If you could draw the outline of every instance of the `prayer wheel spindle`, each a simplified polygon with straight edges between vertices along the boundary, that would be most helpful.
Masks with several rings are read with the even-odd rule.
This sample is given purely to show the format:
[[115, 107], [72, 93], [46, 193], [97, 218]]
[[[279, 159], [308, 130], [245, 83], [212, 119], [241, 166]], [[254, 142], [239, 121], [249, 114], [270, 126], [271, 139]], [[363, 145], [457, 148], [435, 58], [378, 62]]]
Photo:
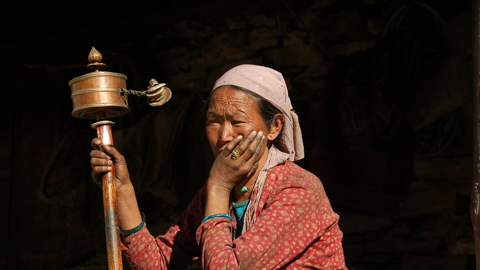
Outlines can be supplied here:
[[[127, 95], [132, 94], [146, 97], [148, 103], [152, 106], [160, 106], [166, 103], [171, 97], [171, 91], [163, 84], [159, 84], [155, 79], [151, 79], [147, 90], [141, 91], [126, 89], [126, 82], [127, 78], [124, 74], [104, 71], [100, 71], [107, 66], [102, 62], [102, 55], [93, 47], [88, 56], [89, 63], [86, 68], [94, 71], [70, 80], [68, 83], [71, 88], [71, 96], [73, 104], [72, 116], [83, 119], [90, 119], [98, 121], [90, 125], [97, 130], [97, 135], [101, 142], [101, 147], [107, 145], [113, 146], [112, 127], [115, 123], [106, 119], [108, 119], [121, 116], [127, 114], [130, 110], [128, 106], [128, 100]], [[122, 269], [122, 257], [120, 247], [120, 241], [116, 200], [115, 167], [113, 170], [103, 176], [102, 182], [106, 238], [107, 244], [108, 269]]]

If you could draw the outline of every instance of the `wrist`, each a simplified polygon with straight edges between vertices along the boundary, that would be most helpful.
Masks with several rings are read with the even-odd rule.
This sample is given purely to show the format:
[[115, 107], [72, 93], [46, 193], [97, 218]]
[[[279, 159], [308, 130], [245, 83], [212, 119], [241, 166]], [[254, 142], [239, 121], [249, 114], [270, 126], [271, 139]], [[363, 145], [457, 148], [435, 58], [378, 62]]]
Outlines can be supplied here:
[[207, 193], [211, 195], [218, 196], [230, 196], [231, 193], [234, 187], [231, 187], [227, 185], [221, 184], [211, 181], [207, 181]]
[[133, 186], [130, 181], [127, 185], [127, 183], [122, 184], [121, 186], [117, 188], [116, 193], [117, 191], [117, 198], [127, 198], [133, 196], [131, 195], [135, 196], [135, 191]]
[[137, 203], [135, 191], [132, 185], [122, 185], [122, 189], [117, 189], [117, 208], [119, 215], [120, 218], [124, 216], [127, 216], [133, 213], [139, 212], [138, 203]]
[[208, 183], [207, 188], [205, 206], [205, 216], [210, 216], [216, 214], [224, 213], [225, 214], [229, 212], [230, 198], [231, 190], [223, 186], [212, 183]]

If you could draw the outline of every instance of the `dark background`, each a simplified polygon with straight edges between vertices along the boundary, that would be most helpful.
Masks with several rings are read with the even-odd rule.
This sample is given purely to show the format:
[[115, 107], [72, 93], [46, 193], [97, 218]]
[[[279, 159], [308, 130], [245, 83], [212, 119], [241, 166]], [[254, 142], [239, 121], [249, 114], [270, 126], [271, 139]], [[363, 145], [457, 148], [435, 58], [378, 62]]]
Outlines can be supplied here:
[[[70, 116], [72, 108], [68, 81], [87, 72], [85, 68], [88, 53], [93, 45], [102, 53], [109, 70], [126, 74], [130, 89], [144, 89], [152, 76], [170, 85], [176, 96], [195, 97], [194, 105], [211, 87], [214, 79], [233, 65], [242, 63], [263, 64], [281, 71], [292, 85], [291, 95], [294, 106], [300, 115], [307, 155], [299, 165], [315, 171], [315, 148], [324, 138], [317, 133], [342, 135], [336, 129], [326, 130], [317, 116], [330, 110], [338, 111], [337, 104], [345, 77], [334, 78], [331, 71], [342, 70], [340, 64], [366, 66], [375, 62], [375, 54], [368, 50], [385, 43], [382, 34], [390, 19], [401, 6], [414, 6], [412, 1], [379, 0], [269, 1], [67, 1], [63, 2], [17, 1], [2, 5], [0, 20], [2, 58], [0, 76], [3, 85], [0, 112], [1, 142], [0, 165], [0, 221], [0, 269], [105, 269], [103, 243], [101, 202], [98, 191], [88, 178], [88, 161], [89, 121], [75, 119]], [[408, 36], [397, 35], [404, 49], [410, 44], [428, 45], [435, 52], [414, 60], [419, 63], [414, 83], [399, 89], [397, 99], [406, 98], [401, 107], [407, 132], [401, 135], [406, 147], [413, 148], [407, 166], [411, 175], [397, 191], [376, 191], [368, 196], [348, 191], [352, 183], [321, 176], [334, 208], [342, 217], [347, 266], [358, 269], [472, 269], [474, 261], [472, 232], [468, 213], [471, 176], [471, 49], [469, 22], [470, 1], [421, 1], [439, 13], [446, 25], [436, 29], [431, 18], [417, 10], [401, 28], [416, 30], [416, 37], [425, 38], [422, 44]], [[172, 222], [201, 182], [189, 182], [194, 175], [189, 174], [187, 182], [175, 182], [178, 204], [173, 206], [147, 190], [140, 198], [142, 210], [148, 214], [155, 231], [160, 233]], [[57, 196], [46, 196], [44, 189], [48, 170], [57, 160], [51, 160], [58, 150], [68, 154], [61, 165], [77, 164], [72, 171], [57, 171], [60, 179], [86, 179], [78, 187], [71, 182], [59, 183]], [[132, 113], [117, 120], [117, 130], [135, 130], [136, 123], [159, 110], [147, 107], [143, 100], [130, 98]], [[176, 135], [183, 140], [192, 141], [188, 134], [202, 131], [198, 119], [187, 118], [183, 129]], [[87, 147], [60, 148], [61, 142], [72, 131], [82, 133], [72, 145]], [[387, 69], [400, 76], [406, 73], [408, 65], [397, 59]], [[345, 143], [326, 139], [332, 145], [329, 154], [347, 154]], [[429, 128], [442, 127], [446, 129], [435, 134], [454, 134], [420, 140], [419, 135], [430, 135]], [[76, 203], [65, 202], [63, 190], [81, 192]], [[439, 144], [444, 147], [426, 154], [419, 141], [429, 146]], [[366, 162], [365, 171], [376, 171], [380, 165]], [[430, 125], [453, 118], [456, 125]], [[371, 209], [351, 206], [368, 205], [366, 197], [374, 198]], [[172, 167], [173, 175], [181, 175], [182, 168]], [[190, 115], [198, 113], [197, 106], [192, 106]], [[281, 20], [283, 28], [279, 30], [276, 21]], [[375, 153], [392, 154], [378, 149]], [[413, 92], [405, 98], [405, 90]], [[172, 160], [182, 159], [174, 154]], [[364, 156], [375, 156], [370, 152]]]

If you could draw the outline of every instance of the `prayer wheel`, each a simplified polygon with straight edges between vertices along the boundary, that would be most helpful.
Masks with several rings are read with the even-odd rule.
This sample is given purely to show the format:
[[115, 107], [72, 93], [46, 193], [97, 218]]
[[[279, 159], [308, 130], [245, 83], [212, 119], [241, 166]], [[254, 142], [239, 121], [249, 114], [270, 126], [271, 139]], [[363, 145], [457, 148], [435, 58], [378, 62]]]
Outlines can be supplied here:
[[126, 89], [126, 82], [127, 78], [124, 74], [104, 71], [99, 71], [107, 66], [100, 62], [102, 58], [101, 54], [93, 47], [87, 59], [91, 62], [86, 66], [94, 71], [72, 79], [68, 83], [71, 88], [71, 96], [73, 103], [73, 107], [72, 116], [84, 119], [103, 119], [121, 116], [129, 112], [128, 101], [127, 96], [122, 94], [121, 89]]
[[72, 79], [68, 83], [71, 88], [71, 96], [73, 103], [73, 107], [72, 116], [83, 119], [93, 119], [98, 120], [118, 117], [127, 114], [129, 111], [127, 94], [131, 94], [147, 98], [147, 102], [152, 106], [161, 106], [167, 102], [172, 96], [171, 90], [163, 84], [159, 84], [155, 79], [151, 79], [146, 90], [142, 91], [132, 90], [126, 90], [126, 84], [127, 76], [123, 74], [114, 72], [100, 71], [106, 67], [105, 63], [101, 63], [102, 57], [100, 53], [93, 47], [89, 54], [88, 59], [90, 63], [86, 67], [94, 71]]
[[[127, 95], [132, 94], [142, 97], [146, 97], [148, 103], [152, 106], [160, 106], [166, 103], [171, 97], [171, 91], [163, 84], [159, 84], [155, 79], [151, 79], [146, 90], [142, 91], [132, 90], [126, 90], [126, 84], [127, 76], [120, 73], [99, 71], [107, 66], [100, 62], [102, 58], [101, 54], [93, 47], [88, 56], [89, 63], [86, 67], [94, 71], [72, 79], [68, 83], [71, 89], [71, 96], [73, 104], [72, 116], [77, 118], [97, 120], [92, 126], [97, 132], [97, 136], [101, 140], [100, 151], [104, 145], [114, 146], [111, 126], [113, 126], [114, 122], [106, 120], [127, 114], [130, 110]], [[111, 172], [107, 173], [103, 176], [102, 182], [106, 238], [107, 244], [108, 270], [118, 270], [123, 269], [118, 222], [118, 216], [116, 202], [116, 186], [115, 167]]]
[[72, 92], [71, 96], [74, 108], [72, 112], [72, 116], [84, 119], [98, 119], [99, 117], [110, 118], [121, 116], [129, 112], [128, 101], [127, 96], [120, 93], [118, 89], [125, 89], [127, 77], [123, 74], [110, 72], [97, 71], [76, 78], [69, 82]]

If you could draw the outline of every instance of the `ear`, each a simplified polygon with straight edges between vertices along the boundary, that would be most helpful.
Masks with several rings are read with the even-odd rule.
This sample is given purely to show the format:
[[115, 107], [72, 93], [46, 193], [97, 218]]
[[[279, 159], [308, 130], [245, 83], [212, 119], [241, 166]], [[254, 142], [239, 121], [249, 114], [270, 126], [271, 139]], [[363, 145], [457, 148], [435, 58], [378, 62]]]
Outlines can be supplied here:
[[281, 114], [277, 114], [276, 113], [274, 122], [273, 124], [270, 128], [269, 133], [266, 137], [269, 142], [274, 141], [278, 136], [281, 132], [283, 126], [284, 120], [285, 120], [283, 115]]

